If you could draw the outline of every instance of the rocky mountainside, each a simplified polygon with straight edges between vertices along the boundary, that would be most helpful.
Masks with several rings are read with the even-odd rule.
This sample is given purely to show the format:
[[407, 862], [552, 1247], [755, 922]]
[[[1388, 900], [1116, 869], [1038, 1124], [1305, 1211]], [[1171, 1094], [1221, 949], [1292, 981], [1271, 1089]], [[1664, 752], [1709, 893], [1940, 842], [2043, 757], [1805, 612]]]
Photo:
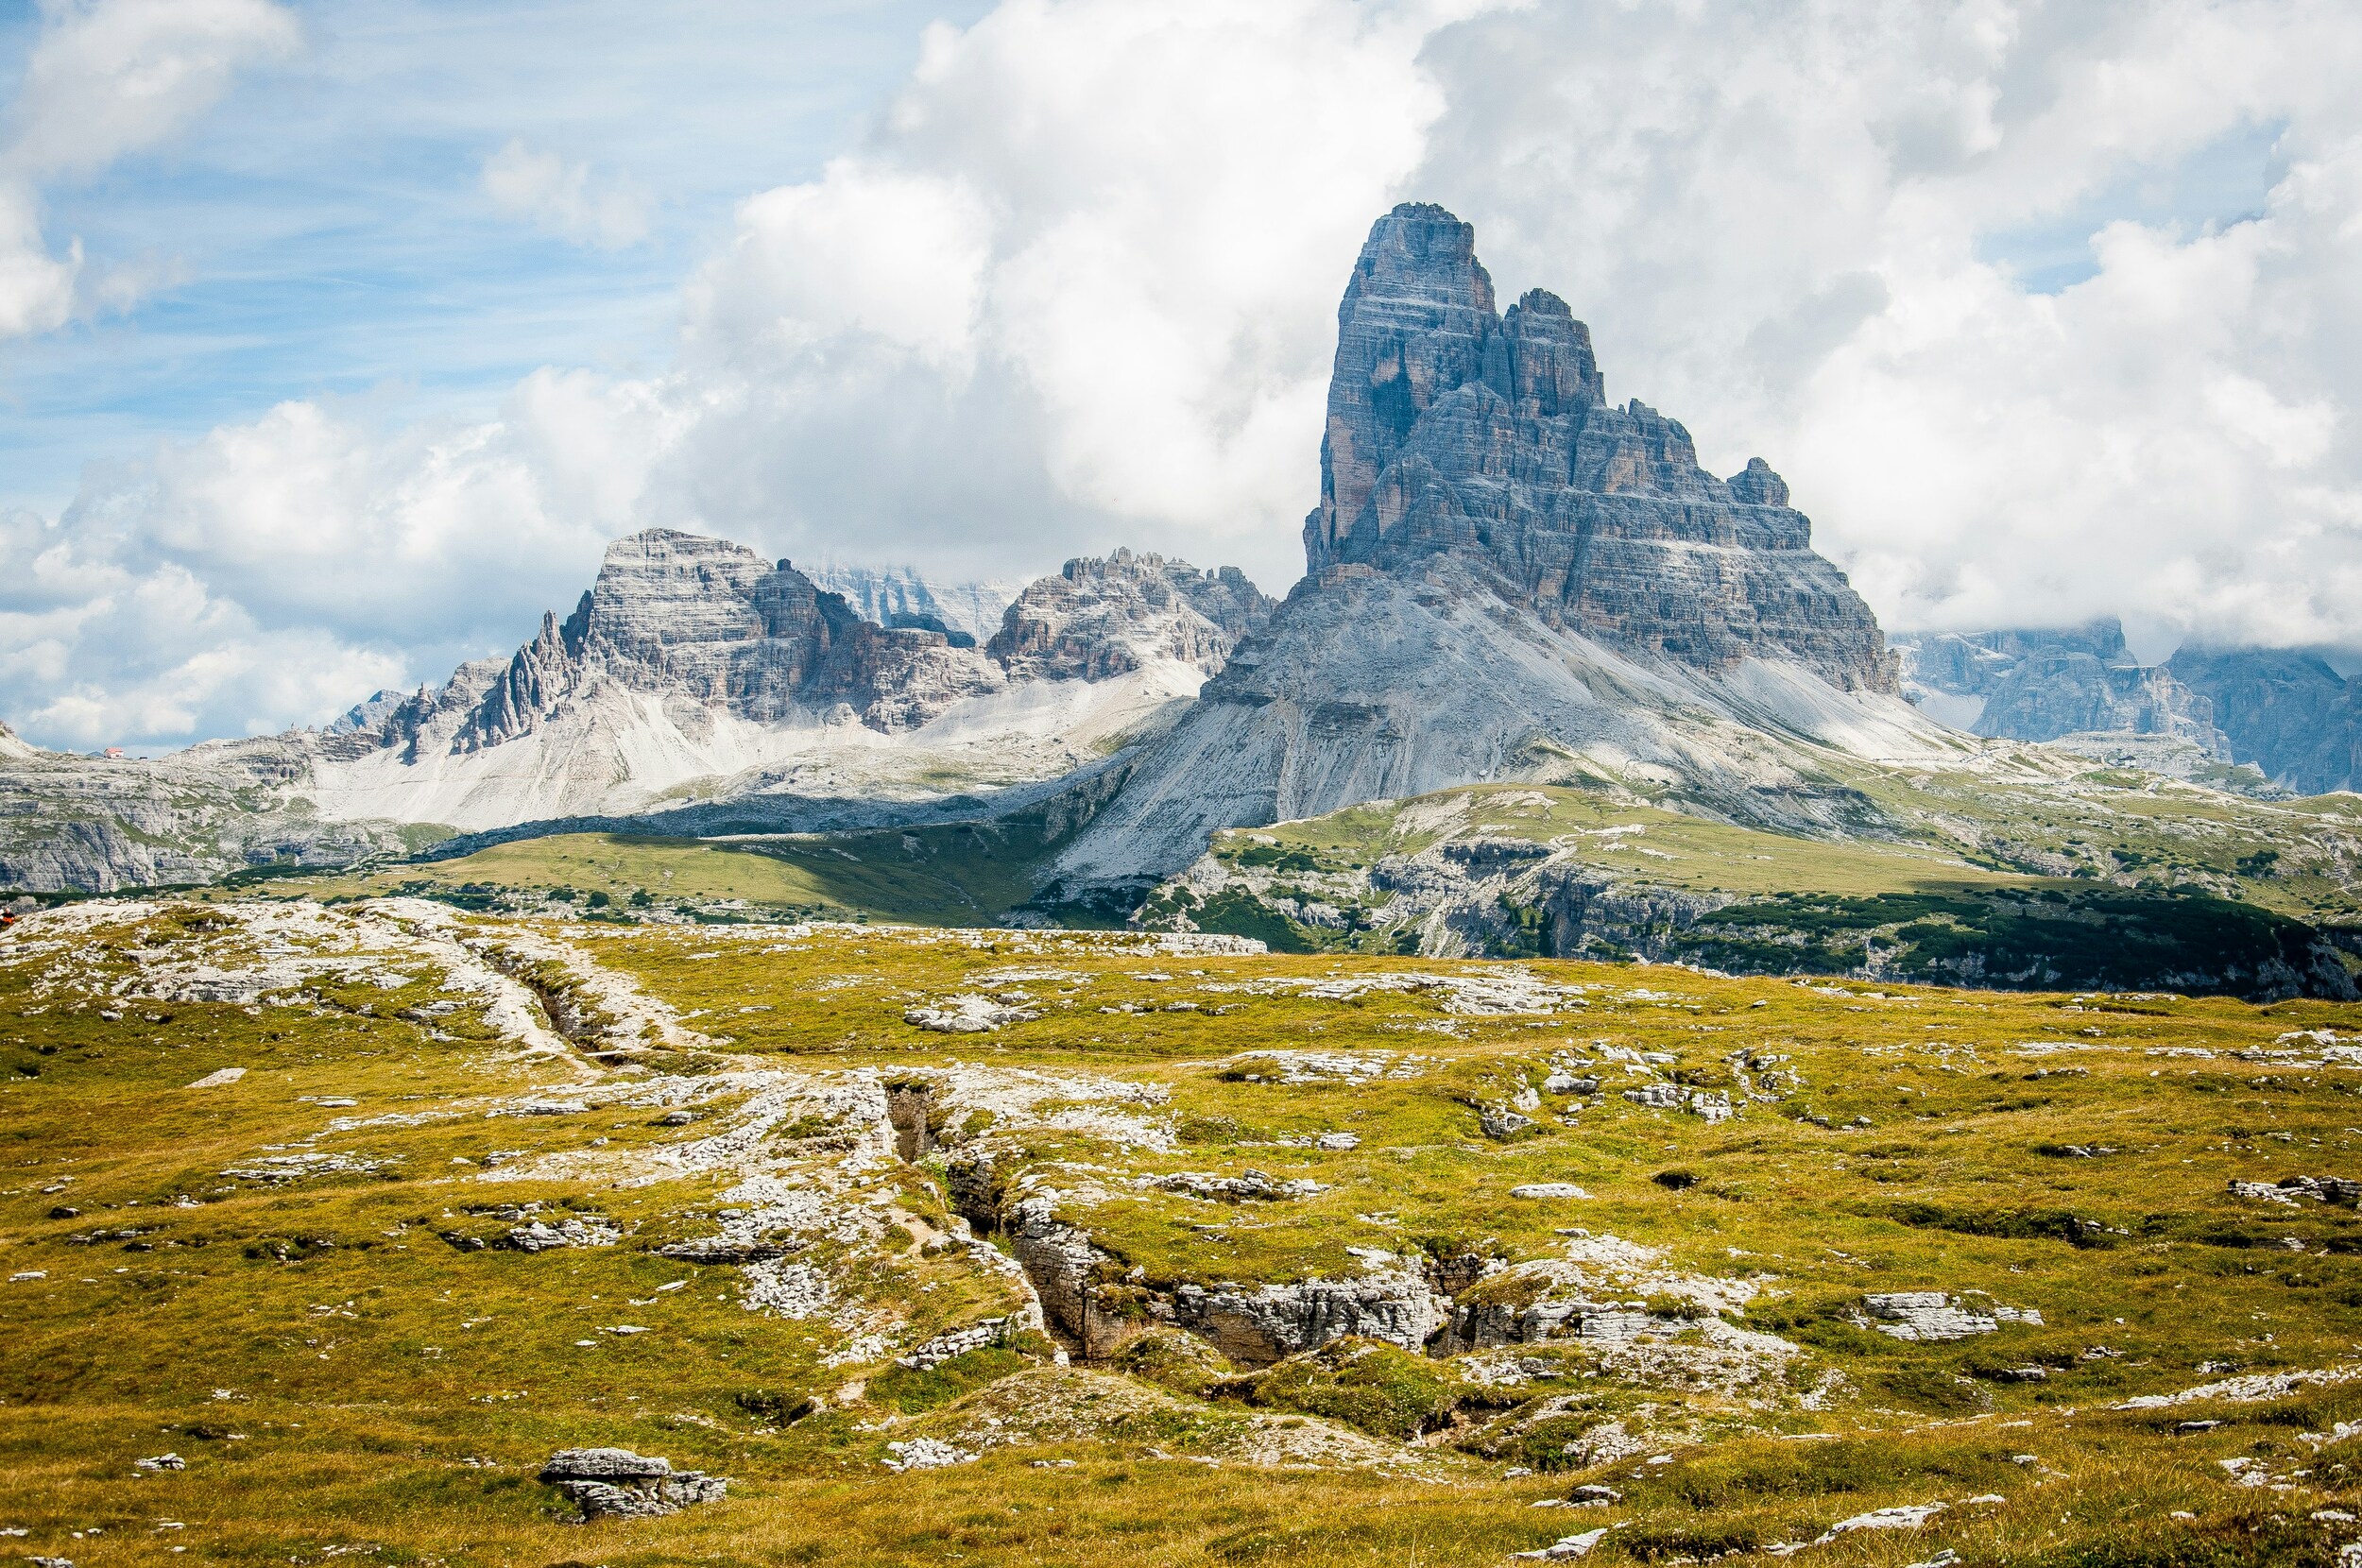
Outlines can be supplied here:
[[1483, 778], [1590, 778], [1683, 794], [1720, 815], [1809, 831], [1836, 830], [1861, 806], [1816, 786], [1814, 758], [1825, 752], [1896, 758], [1957, 757], [1964, 745], [1898, 698], [1896, 667], [1871, 612], [1836, 567], [1810, 550], [1808, 522], [1761, 459], [1727, 481], [1703, 471], [1684, 427], [1638, 403], [1609, 405], [1586, 329], [1558, 298], [1537, 289], [1499, 315], [1469, 227], [1433, 206], [1403, 205], [1377, 223], [1353, 270], [1342, 306], [1317, 505], [1305, 523], [1309, 572], [1259, 635], [1250, 638], [1053, 871], [1053, 888], [1069, 895], [1156, 878], [1190, 861], [1214, 829], [1316, 815], [1357, 801], [1411, 795]]
[[1711, 673], [1754, 657], [1799, 663], [1840, 689], [1893, 692], [1896, 673], [1872, 612], [1833, 565], [1810, 550], [1808, 520], [1789, 507], [1787, 486], [1759, 457], [1726, 482], [1702, 469], [1686, 429], [1637, 401], [1610, 405], [1587, 329], [1560, 298], [1537, 288], [1498, 315], [1490, 277], [1474, 254], [1474, 230], [1439, 207], [1405, 204], [1373, 228], [1344, 295], [1323, 448], [1321, 501], [1304, 526], [1309, 572], [1317, 578], [1353, 563], [1401, 575], [1442, 554], [1482, 566], [1544, 624]]
[[86, 757], [38, 750], [9, 736], [0, 744], [0, 889], [48, 891], [198, 882], [258, 865], [341, 867], [375, 854], [409, 852], [435, 838], [385, 821], [325, 822], [314, 807], [313, 776], [318, 752], [311, 738], [300, 735], [207, 743], [161, 759]]
[[2233, 757], [2254, 763], [2276, 780], [2305, 794], [2362, 790], [2362, 687], [2348, 681], [2317, 656], [2287, 650], [2244, 649], [2215, 651], [2184, 647], [2163, 667], [2177, 679], [2210, 701]]
[[999, 630], [1005, 608], [1028, 585], [1002, 581], [954, 582], [933, 579], [908, 566], [874, 568], [833, 561], [800, 569], [817, 588], [841, 595], [861, 617], [889, 628], [910, 627], [946, 632], [956, 646], [964, 637], [980, 645]]
[[885, 823], [898, 811], [1067, 775], [1168, 723], [1272, 607], [1234, 568], [1211, 574], [1152, 555], [1076, 561], [1017, 596], [987, 647], [932, 627], [880, 625], [797, 571], [722, 539], [652, 529], [611, 545], [594, 585], [563, 621], [554, 613], [513, 656], [464, 664], [442, 687], [371, 697], [327, 729], [197, 748], [159, 762], [74, 758], [25, 749], [0, 757], [0, 887], [52, 889], [200, 878], [258, 862], [334, 863], [437, 836], [554, 819], [611, 818], [714, 801], [749, 802], [747, 814], [781, 828]]
[[1222, 669], [1239, 642], [1269, 622], [1274, 605], [1236, 567], [1202, 573], [1183, 563], [1119, 549], [1110, 558], [1069, 561], [1060, 575], [1034, 582], [1010, 605], [986, 651], [1013, 678], [1103, 680], [1131, 673], [1159, 660], [1174, 660], [1214, 675]]
[[[1977, 735], [2069, 743], [2098, 752], [2114, 737], [2156, 737], [2180, 741], [2184, 755], [2251, 766], [2276, 785], [2305, 794], [2354, 789], [2362, 778], [2362, 694], [2316, 655], [2283, 650], [2184, 648], [2163, 665], [2143, 666], [2129, 650], [2117, 620], [2106, 617], [2078, 627], [1935, 634], [1897, 639], [1906, 693], [1927, 713]], [[2141, 753], [2149, 766], [2169, 765], [2173, 759], [2153, 747]]]
[[2177, 736], [2227, 758], [2230, 747], [2215, 724], [2213, 704], [2165, 668], [2141, 666], [2130, 651], [2117, 620], [2109, 617], [2077, 627], [2055, 630], [2016, 629], [1896, 639], [1908, 695], [1936, 716], [1977, 734], [2043, 741], [2083, 732]]

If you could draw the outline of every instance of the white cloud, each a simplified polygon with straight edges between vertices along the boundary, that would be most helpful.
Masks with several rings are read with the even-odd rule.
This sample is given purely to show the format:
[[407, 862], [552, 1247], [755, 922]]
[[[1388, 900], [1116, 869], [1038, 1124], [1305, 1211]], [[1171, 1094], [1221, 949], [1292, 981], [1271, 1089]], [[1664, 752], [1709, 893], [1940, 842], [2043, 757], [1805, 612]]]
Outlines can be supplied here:
[[[2349, 82], [2362, 53], [2362, 16], [2343, 7], [2169, 0], [2072, 5], [1992, 1], [1950, 10], [1899, 5], [1554, 8], [1456, 28], [1427, 58], [1451, 102], [1419, 183], [1472, 220], [1498, 281], [1553, 287], [1595, 325], [1612, 396], [1637, 394], [1683, 418], [1721, 472], [1758, 452], [1786, 472], [1824, 549], [1845, 560], [1891, 624], [1989, 624], [2124, 613], [2175, 632], [2273, 641], [2362, 641], [2362, 612], [2350, 591], [2362, 551], [2353, 524], [2362, 452], [2353, 425], [2362, 301], [2353, 291], [2362, 160]], [[2259, 165], [2244, 210], [2091, 222], [2094, 276], [2054, 297], [2029, 293], [2003, 263], [1978, 259], [1985, 236], [2031, 222], [2055, 222], [2146, 170], [2155, 179], [2258, 125], [2281, 125], [2276, 185]]]
[[[728, 411], [690, 436], [659, 483], [711, 525], [799, 550], [840, 549], [848, 525], [881, 548], [1004, 573], [1140, 537], [1203, 561], [1234, 560], [1276, 585], [1301, 572], [1296, 526], [1309, 503], [1337, 293], [1371, 220], [1400, 195], [1446, 103], [1417, 61], [1435, 27], [1477, 7], [1346, 6], [1325, 0], [1210, 0], [1185, 8], [1104, 0], [1006, 4], [969, 29], [931, 28], [911, 79], [863, 152], [831, 163], [819, 179], [750, 197], [730, 247], [690, 290], [687, 366]], [[937, 492], [901, 467], [912, 452], [959, 477]], [[838, 482], [849, 465], [865, 486]]]
[[624, 176], [598, 178], [587, 162], [569, 162], [555, 153], [533, 149], [521, 138], [513, 138], [483, 163], [480, 179], [485, 193], [502, 209], [525, 218], [545, 230], [578, 244], [616, 249], [640, 243], [649, 231], [647, 194]]
[[160, 144], [215, 103], [242, 66], [292, 54], [300, 37], [293, 14], [269, 0], [43, 0], [43, 22], [9, 115], [10, 135], [0, 150], [0, 339], [55, 331], [78, 316], [126, 308], [175, 272], [167, 263], [85, 272], [81, 242], [70, 241], [63, 258], [53, 255], [42, 231], [36, 180], [94, 173], [126, 154]]
[[63, 259], [51, 255], [43, 237], [35, 194], [21, 182], [0, 179], [0, 338], [54, 331], [73, 316], [77, 281], [83, 266], [79, 241], [74, 243]]
[[26, 176], [93, 173], [128, 153], [159, 145], [217, 101], [237, 71], [255, 62], [290, 56], [301, 37], [294, 13], [269, 0], [43, 0], [43, 28], [32, 50], [12, 111], [15, 133], [5, 161]]

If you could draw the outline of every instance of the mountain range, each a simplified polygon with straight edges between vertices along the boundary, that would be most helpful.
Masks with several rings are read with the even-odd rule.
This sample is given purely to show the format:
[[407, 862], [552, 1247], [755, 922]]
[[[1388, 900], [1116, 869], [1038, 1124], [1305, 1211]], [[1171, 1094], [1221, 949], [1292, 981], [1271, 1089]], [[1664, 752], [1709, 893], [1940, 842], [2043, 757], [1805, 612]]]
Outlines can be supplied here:
[[[2186, 650], [2160, 667], [2138, 664], [2116, 625], [1888, 639], [1764, 458], [1717, 477], [1682, 423], [1636, 400], [1611, 402], [1587, 326], [1540, 288], [1500, 309], [1470, 228], [1441, 207], [1405, 203], [1375, 224], [1344, 287], [1303, 578], [1275, 605], [1242, 575], [1121, 550], [1024, 585], [937, 585], [906, 569], [802, 568], [699, 533], [651, 528], [611, 545], [590, 589], [508, 656], [464, 664], [440, 685], [373, 696], [324, 729], [197, 746], [157, 761], [40, 753], [0, 731], [0, 888], [87, 890], [297, 869], [591, 828], [693, 837], [863, 832], [1028, 816], [1039, 834], [1021, 916], [1214, 920], [1212, 899], [1243, 899], [1259, 929], [1319, 942], [1323, 919], [1446, 946], [1582, 946], [1602, 940], [1596, 909], [1654, 909], [1652, 934], [1617, 926], [1622, 951], [1679, 953], [1672, 928], [1721, 908], [1622, 874], [1611, 891], [1570, 844], [1492, 826], [1498, 851], [1406, 828], [1431, 864], [1389, 867], [1323, 839], [1331, 891], [1363, 913], [1260, 876], [1231, 834], [1492, 783], [1562, 792], [1537, 820], [1568, 821], [1564, 793], [1797, 843], [1887, 844], [1917, 869], [1882, 862], [1872, 880], [1903, 891], [1948, 878], [2082, 878], [2350, 923], [2362, 848], [2339, 809], [2271, 812], [2269, 799], [2353, 787], [2359, 697], [2329, 665], [2302, 654]], [[2302, 925], [2258, 939], [2288, 986], [2347, 983]], [[1788, 863], [1755, 841], [1731, 853]]]
[[1088, 775], [1135, 734], [1165, 724], [1271, 607], [1235, 568], [1208, 573], [1148, 554], [1077, 560], [1018, 592], [985, 642], [896, 611], [883, 626], [790, 565], [706, 536], [653, 528], [616, 542], [570, 615], [545, 614], [538, 634], [509, 656], [465, 663], [441, 686], [374, 696], [322, 730], [204, 744], [158, 760], [42, 753], [0, 731], [0, 885], [40, 890], [200, 880], [257, 865], [336, 865], [450, 837], [556, 821], [674, 812], [709, 827], [717, 802], [733, 824], [782, 830], [868, 825], [979, 810], [979, 795]]
[[2143, 666], [2129, 651], [2119, 622], [2110, 617], [2069, 628], [1943, 633], [1897, 640], [1909, 696], [1930, 714], [1980, 735], [2072, 743], [2101, 752], [2123, 748], [2126, 737], [2167, 739], [2183, 746], [2148, 749], [2148, 760], [2170, 764], [2175, 751], [2249, 766], [2277, 786], [2302, 795], [2362, 789], [2362, 691], [2317, 654], [2297, 650], [2185, 646], [2162, 664]]

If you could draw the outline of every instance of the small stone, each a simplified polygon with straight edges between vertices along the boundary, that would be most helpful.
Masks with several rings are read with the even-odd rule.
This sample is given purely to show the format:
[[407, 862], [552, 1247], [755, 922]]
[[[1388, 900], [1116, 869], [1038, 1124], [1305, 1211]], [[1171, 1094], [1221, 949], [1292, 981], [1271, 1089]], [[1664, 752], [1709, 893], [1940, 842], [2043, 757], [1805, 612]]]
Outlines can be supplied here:
[[1574, 1560], [1587, 1556], [1608, 1533], [1605, 1526], [1592, 1530], [1561, 1538], [1549, 1546], [1535, 1550], [1512, 1554], [1518, 1559], [1536, 1560]]
[[1548, 1182], [1517, 1185], [1512, 1188], [1510, 1194], [1513, 1198], [1549, 1200], [1587, 1200], [1590, 1196], [1583, 1188], [1572, 1184], [1558, 1182]]
[[1480, 1111], [1480, 1126], [1484, 1135], [1498, 1141], [1504, 1141], [1534, 1127], [1534, 1120], [1504, 1105], [1496, 1103], [1483, 1106]]
[[176, 1453], [168, 1452], [159, 1456], [134, 1460], [134, 1469], [150, 1474], [166, 1471], [180, 1471], [186, 1468], [185, 1461]]

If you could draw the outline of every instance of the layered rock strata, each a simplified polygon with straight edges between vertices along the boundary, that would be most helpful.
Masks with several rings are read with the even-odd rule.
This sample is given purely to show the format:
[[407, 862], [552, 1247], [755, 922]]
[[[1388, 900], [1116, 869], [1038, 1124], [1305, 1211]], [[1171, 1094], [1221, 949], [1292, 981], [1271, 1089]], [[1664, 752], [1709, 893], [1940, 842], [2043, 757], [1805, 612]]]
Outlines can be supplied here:
[[1443, 553], [1486, 565], [1543, 623], [1711, 671], [1754, 656], [1797, 661], [1843, 690], [1895, 690], [1895, 669], [1870, 609], [1833, 565], [1811, 551], [1809, 520], [1789, 507], [1787, 485], [1758, 457], [1726, 482], [1701, 469], [1687, 430], [1639, 401], [1610, 405], [1587, 329], [1559, 298], [1537, 288], [1497, 314], [1491, 278], [1474, 252], [1474, 230], [1437, 206], [1403, 205], [1379, 221], [1361, 251], [1344, 297], [1322, 453], [1322, 499], [1304, 525], [1309, 572], [1316, 577], [1351, 563], [1397, 573]]
[[160, 762], [77, 758], [0, 744], [0, 887], [106, 889], [129, 883], [205, 879], [255, 862], [333, 864], [425, 841], [405, 823], [478, 834], [541, 821], [613, 827], [654, 810], [710, 815], [717, 803], [746, 803], [727, 818], [789, 830], [883, 825], [959, 801], [972, 817], [984, 793], [1031, 790], [1070, 775], [1083, 791], [1107, 753], [1163, 729], [1271, 607], [1234, 568], [1209, 573], [1153, 555], [1073, 561], [1008, 605], [986, 647], [928, 612], [895, 610], [882, 625], [794, 568], [721, 539], [653, 529], [610, 546], [595, 583], [568, 616], [546, 615], [536, 636], [508, 658], [471, 661], [439, 687], [374, 696], [327, 729], [197, 748]]
[[1274, 605], [1236, 567], [1203, 573], [1184, 563], [1119, 549], [1109, 558], [1070, 560], [1059, 574], [1032, 583], [1010, 605], [986, 652], [1014, 678], [1101, 680], [1129, 673], [1155, 658], [1172, 659], [1214, 675], [1222, 669], [1239, 641], [1268, 623]]
[[1500, 315], [1467, 226], [1435, 206], [1403, 205], [1377, 223], [1344, 295], [1322, 456], [1320, 503], [1304, 525], [1309, 571], [1261, 632], [1250, 637], [1046, 879], [1052, 897], [1141, 884], [1189, 864], [1215, 827], [1260, 825], [1494, 777], [1587, 779], [1683, 793], [1714, 814], [1808, 832], [1861, 827], [1862, 803], [1821, 787], [1827, 750], [1903, 760], [1960, 754], [1960, 746], [1896, 696], [1896, 669], [1873, 615], [1838, 569], [1811, 550], [1809, 523], [1760, 459], [1726, 481], [1702, 469], [1686, 429], [1641, 404], [1609, 405], [1587, 330], [1556, 297], [1534, 290]]

